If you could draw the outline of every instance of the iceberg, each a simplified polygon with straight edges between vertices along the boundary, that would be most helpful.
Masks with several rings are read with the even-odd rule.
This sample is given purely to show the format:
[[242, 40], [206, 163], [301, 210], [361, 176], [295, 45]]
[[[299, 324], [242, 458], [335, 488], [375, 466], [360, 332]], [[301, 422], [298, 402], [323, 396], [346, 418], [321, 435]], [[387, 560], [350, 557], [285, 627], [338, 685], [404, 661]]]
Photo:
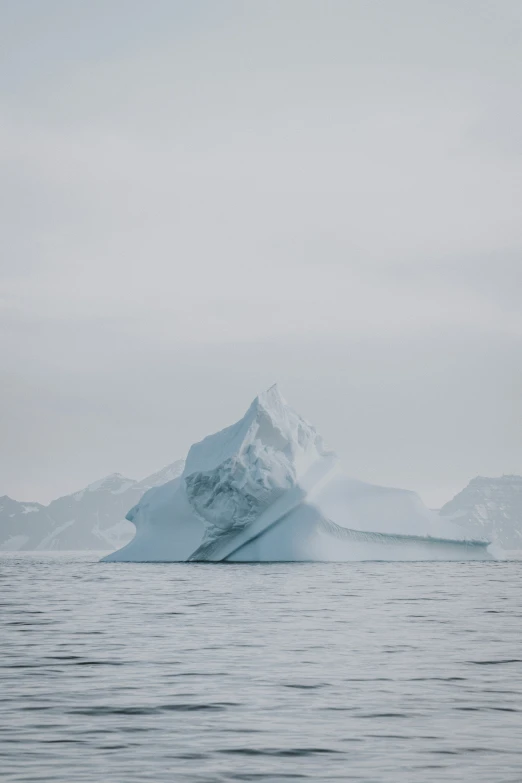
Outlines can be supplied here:
[[410, 560], [492, 560], [487, 541], [469, 539], [461, 528], [428, 509], [415, 492], [378, 486], [350, 478], [343, 473], [335, 453], [327, 449], [315, 429], [287, 404], [276, 385], [256, 397], [241, 421], [192, 445], [182, 475], [162, 485], [150, 488], [126, 516], [137, 528], [133, 540], [119, 550], [105, 557], [104, 561], [205, 561], [210, 562]]

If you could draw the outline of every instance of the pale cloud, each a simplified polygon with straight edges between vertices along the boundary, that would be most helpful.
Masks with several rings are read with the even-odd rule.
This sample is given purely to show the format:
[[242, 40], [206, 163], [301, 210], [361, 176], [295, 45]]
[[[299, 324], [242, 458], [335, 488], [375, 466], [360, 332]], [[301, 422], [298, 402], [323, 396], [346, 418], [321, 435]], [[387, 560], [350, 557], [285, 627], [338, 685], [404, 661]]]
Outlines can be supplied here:
[[[0, 146], [2, 230], [1, 323], [8, 348], [3, 359], [5, 408], [13, 413], [5, 427], [2, 492], [39, 499], [79, 486], [112, 469], [144, 474], [181, 454], [193, 439], [241, 414], [251, 395], [278, 379], [293, 402], [326, 428], [332, 444], [343, 454], [359, 454], [350, 471], [377, 481], [416, 484], [435, 499], [475, 473], [521, 470], [513, 439], [520, 441], [516, 398], [520, 391], [522, 240], [521, 46], [522, 13], [518, 2], [377, 2], [318, 0], [123, 3], [111, 0], [80, 5], [51, 0], [28, 14], [10, 4], [5, 13], [5, 66], [0, 77]], [[345, 405], [357, 406], [367, 428], [355, 427]], [[447, 451], [434, 443], [432, 420], [443, 430]], [[158, 402], [167, 407], [171, 431], [166, 441]], [[94, 421], [104, 430], [104, 449], [90, 435]], [[372, 419], [363, 408], [370, 402], [384, 413]], [[381, 454], [370, 465], [368, 443]], [[385, 421], [401, 422], [403, 436]], [[484, 442], [476, 442], [471, 415]], [[175, 363], [179, 377], [164, 366]]]

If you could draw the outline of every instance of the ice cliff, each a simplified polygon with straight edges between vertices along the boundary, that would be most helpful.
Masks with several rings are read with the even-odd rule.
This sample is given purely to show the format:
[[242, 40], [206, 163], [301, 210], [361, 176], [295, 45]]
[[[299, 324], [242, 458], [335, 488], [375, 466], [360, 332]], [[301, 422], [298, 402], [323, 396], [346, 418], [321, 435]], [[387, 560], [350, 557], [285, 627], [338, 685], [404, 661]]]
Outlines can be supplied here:
[[337, 561], [376, 559], [383, 560], [488, 559], [487, 542], [467, 539], [463, 530], [427, 509], [415, 493], [372, 485], [348, 478], [340, 471], [335, 453], [327, 450], [315, 429], [293, 410], [274, 386], [255, 399], [243, 418], [235, 424], [192, 445], [182, 475], [162, 486], [150, 489], [126, 517], [136, 526], [136, 534], [131, 543], [104, 559], [111, 561]]

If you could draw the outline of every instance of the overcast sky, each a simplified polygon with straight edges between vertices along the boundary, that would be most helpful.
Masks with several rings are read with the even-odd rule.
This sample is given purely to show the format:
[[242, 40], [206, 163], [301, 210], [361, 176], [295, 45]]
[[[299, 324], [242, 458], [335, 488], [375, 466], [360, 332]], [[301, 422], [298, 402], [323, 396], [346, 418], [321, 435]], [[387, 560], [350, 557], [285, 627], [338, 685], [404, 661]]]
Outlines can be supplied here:
[[0, 0], [0, 117], [1, 367], [0, 495], [45, 502], [116, 470], [137, 479], [184, 455], [192, 442], [238, 419], [256, 394], [277, 380], [286, 399], [318, 428], [356, 478], [418, 490], [429, 505], [438, 506], [475, 476], [522, 471], [522, 3], [518, 0], [187, 0]]

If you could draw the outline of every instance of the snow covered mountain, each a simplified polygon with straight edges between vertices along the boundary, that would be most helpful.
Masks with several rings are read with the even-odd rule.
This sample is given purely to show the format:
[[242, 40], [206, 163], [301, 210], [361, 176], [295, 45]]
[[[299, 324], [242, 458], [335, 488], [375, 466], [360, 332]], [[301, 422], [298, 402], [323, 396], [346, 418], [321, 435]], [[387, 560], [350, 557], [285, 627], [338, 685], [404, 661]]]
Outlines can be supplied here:
[[440, 510], [440, 514], [456, 523], [471, 535], [488, 538], [507, 550], [522, 550], [522, 476], [512, 475], [506, 475], [496, 478], [476, 477], [459, 493]]
[[120, 547], [132, 539], [135, 529], [125, 518], [127, 511], [150, 489], [170, 481], [183, 472], [184, 460], [178, 460], [160, 471], [140, 481], [131, 480], [117, 473], [108, 476], [73, 494], [56, 499], [46, 506], [36, 503], [22, 503], [5, 496], [0, 499], [0, 550], [68, 550], [89, 549], [104, 550]]
[[120, 550], [106, 557], [106, 561], [310, 561], [383, 559], [388, 560], [445, 560], [490, 559], [487, 542], [471, 540], [461, 528], [427, 509], [415, 493], [367, 484], [344, 476], [338, 466], [335, 454], [326, 449], [316, 430], [288, 405], [274, 386], [256, 398], [241, 421], [191, 446], [182, 475], [160, 487], [149, 490], [127, 516], [136, 526], [135, 538]]

